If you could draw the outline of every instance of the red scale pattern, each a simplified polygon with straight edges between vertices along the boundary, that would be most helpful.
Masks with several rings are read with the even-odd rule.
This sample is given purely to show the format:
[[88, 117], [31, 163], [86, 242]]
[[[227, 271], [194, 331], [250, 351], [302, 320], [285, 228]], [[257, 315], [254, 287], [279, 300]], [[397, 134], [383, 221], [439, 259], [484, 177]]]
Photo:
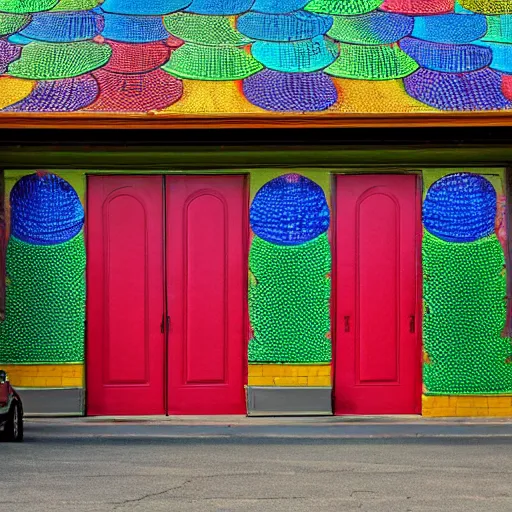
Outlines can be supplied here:
[[91, 111], [122, 112], [145, 112], [164, 109], [178, 101], [183, 93], [183, 83], [160, 69], [144, 73], [115, 73], [101, 69], [93, 73], [99, 85], [100, 92], [96, 101], [86, 109]]
[[507, 99], [512, 101], [512, 75], [503, 75], [502, 80], [502, 91], [504, 95]]
[[117, 73], [142, 73], [154, 70], [166, 63], [170, 57], [171, 48], [164, 41], [160, 41], [148, 43], [134, 44], [124, 43], [107, 40], [105, 41], [112, 47], [112, 55], [109, 62], [102, 68], [107, 71]]
[[385, 0], [380, 8], [385, 11], [413, 15], [428, 15], [441, 14], [453, 12], [455, 5], [455, 0]]

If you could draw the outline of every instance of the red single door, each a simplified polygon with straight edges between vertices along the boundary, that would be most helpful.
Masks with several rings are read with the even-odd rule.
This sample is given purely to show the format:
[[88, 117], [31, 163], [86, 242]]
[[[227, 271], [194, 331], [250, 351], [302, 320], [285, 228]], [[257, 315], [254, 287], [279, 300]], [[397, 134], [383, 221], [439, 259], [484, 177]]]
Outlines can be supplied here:
[[87, 381], [87, 414], [92, 415], [153, 415], [165, 413], [164, 390], [165, 342], [162, 323], [164, 312], [163, 182], [162, 176], [91, 176], [88, 180], [88, 210], [87, 239], [88, 259], [87, 282], [87, 332], [86, 355]]
[[170, 318], [168, 365], [168, 414], [242, 414], [246, 412], [244, 391], [246, 360], [245, 330], [247, 270], [246, 239], [247, 231], [247, 200], [244, 176], [166, 176], [167, 218], [166, 226], [167, 238], [166, 243], [168, 311]]
[[336, 177], [336, 296], [335, 384], [334, 395], [335, 413], [340, 415], [405, 414], [416, 414], [420, 412], [421, 386], [421, 351], [419, 332], [420, 319], [418, 312], [419, 271], [418, 258], [421, 231], [420, 202], [416, 176], [412, 175], [341, 175]]

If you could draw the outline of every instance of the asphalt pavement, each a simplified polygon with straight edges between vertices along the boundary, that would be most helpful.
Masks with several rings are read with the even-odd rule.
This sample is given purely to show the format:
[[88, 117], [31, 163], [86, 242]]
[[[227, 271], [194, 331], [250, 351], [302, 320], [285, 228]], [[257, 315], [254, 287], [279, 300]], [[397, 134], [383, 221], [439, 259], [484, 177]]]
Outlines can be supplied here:
[[23, 444], [0, 443], [0, 507], [11, 512], [129, 511], [252, 512], [310, 511], [417, 512], [447, 511], [484, 512], [512, 512], [512, 424], [511, 420], [454, 421], [410, 419], [268, 418], [151, 418], [67, 418], [55, 419], [29, 418], [26, 422], [26, 438]]

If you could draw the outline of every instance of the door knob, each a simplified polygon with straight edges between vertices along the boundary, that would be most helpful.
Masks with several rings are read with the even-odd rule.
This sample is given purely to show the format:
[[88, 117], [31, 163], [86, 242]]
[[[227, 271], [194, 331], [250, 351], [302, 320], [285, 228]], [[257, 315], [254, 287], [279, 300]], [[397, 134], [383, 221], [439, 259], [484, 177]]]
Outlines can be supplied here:
[[415, 315], [410, 315], [409, 325], [410, 333], [415, 333]]

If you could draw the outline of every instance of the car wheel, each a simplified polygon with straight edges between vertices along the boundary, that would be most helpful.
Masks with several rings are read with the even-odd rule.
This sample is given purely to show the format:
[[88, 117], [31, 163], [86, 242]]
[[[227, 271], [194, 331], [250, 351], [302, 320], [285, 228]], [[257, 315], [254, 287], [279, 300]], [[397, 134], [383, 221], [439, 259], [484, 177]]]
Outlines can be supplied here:
[[11, 412], [10, 416], [5, 425], [3, 433], [3, 440], [10, 442], [19, 442], [23, 441], [24, 434], [22, 413], [19, 404], [15, 403], [14, 402]]

